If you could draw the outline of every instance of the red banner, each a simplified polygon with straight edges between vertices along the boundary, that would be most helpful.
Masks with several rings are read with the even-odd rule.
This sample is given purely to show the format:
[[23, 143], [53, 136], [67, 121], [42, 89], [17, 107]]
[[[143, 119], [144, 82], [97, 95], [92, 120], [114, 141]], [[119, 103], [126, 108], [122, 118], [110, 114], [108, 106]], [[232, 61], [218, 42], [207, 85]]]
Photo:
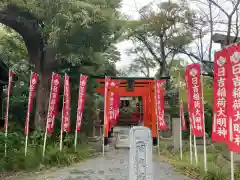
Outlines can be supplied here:
[[47, 131], [48, 133], [52, 133], [54, 128], [54, 120], [57, 113], [57, 108], [59, 100], [60, 82], [60, 75], [53, 73], [52, 77], [51, 86], [49, 102], [49, 105], [47, 119]]
[[156, 83], [155, 89], [156, 103], [155, 101], [156, 105], [156, 114], [158, 126], [159, 131], [160, 130], [165, 130], [166, 128], [166, 124], [164, 118], [164, 88], [160, 87], [162, 86], [164, 82], [161, 80], [157, 80], [155, 81]]
[[32, 107], [34, 96], [36, 89], [38, 81], [38, 74], [34, 73], [31, 74], [31, 75], [29, 87], [29, 92], [28, 105], [26, 118], [25, 125], [24, 133], [27, 134], [29, 133], [29, 122], [30, 114], [32, 111]]
[[[119, 104], [120, 98], [119, 100], [119, 95], [116, 91], [114, 94], [114, 121], [113, 126], [115, 126], [117, 122], [118, 115], [119, 111]], [[115, 87], [118, 88], [119, 88], [119, 84], [117, 83], [115, 83]]]
[[84, 75], [81, 75], [80, 77], [79, 94], [78, 104], [77, 115], [76, 129], [75, 130], [76, 132], [80, 132], [82, 122], [82, 118], [84, 107], [85, 99], [86, 95], [86, 91], [87, 79], [88, 77]]
[[227, 95], [226, 91], [227, 87], [227, 65], [226, 61], [227, 52], [224, 50], [215, 53], [214, 58], [214, 102], [213, 113], [212, 134], [212, 141], [215, 142], [228, 142], [229, 137], [228, 135], [228, 131], [227, 110]]
[[187, 130], [185, 119], [184, 115], [183, 102], [184, 101], [180, 100], [180, 111], [181, 125], [183, 131]]
[[203, 112], [202, 97], [201, 78], [200, 79], [201, 69], [200, 64], [192, 64], [187, 66], [187, 76], [189, 93], [190, 113], [192, 118], [193, 124], [193, 131], [194, 135], [199, 136], [203, 136], [204, 134], [204, 125]]
[[12, 83], [14, 74], [11, 70], [9, 73], [8, 88], [7, 94], [6, 107], [6, 114], [4, 126], [4, 131], [7, 132], [8, 128], [8, 123], [9, 109], [9, 100], [12, 87]]
[[184, 73], [186, 85], [187, 94], [188, 104], [188, 111], [189, 121], [192, 133], [193, 134], [195, 134], [194, 131], [192, 120], [191, 110], [190, 101], [189, 103], [190, 97], [190, 93], [189, 95], [190, 92], [188, 86], [188, 79], [187, 72]]
[[[118, 120], [119, 114], [120, 99], [119, 93], [115, 93], [115, 102], [114, 107], [115, 111], [114, 116], [115, 114], [115, 126]], [[116, 86], [118, 89], [120, 85], [117, 83]]]
[[[116, 100], [115, 99], [116, 96], [114, 95], [117, 93], [112, 92], [110, 93], [110, 97], [109, 112], [109, 129], [112, 129], [114, 125], [115, 117], [115, 113], [114, 104]], [[115, 87], [116, 89], [116, 83], [112, 80], [111, 79], [110, 88], [114, 89]]]
[[[227, 58], [226, 56], [227, 64], [227, 73], [228, 78], [227, 83], [227, 107], [229, 122], [229, 147], [230, 151], [236, 152], [240, 152], [240, 58], [239, 60], [240, 54], [240, 49], [239, 45], [233, 45], [226, 50], [227, 52]], [[222, 104], [226, 101], [221, 101]]]
[[62, 117], [63, 115], [62, 120], [62, 127], [61, 129], [64, 133], [65, 132], [69, 133], [70, 131], [70, 97], [71, 99], [70, 90], [70, 83], [69, 76], [67, 75], [65, 75], [64, 82], [64, 93], [63, 102]]
[[105, 77], [105, 83], [104, 98], [104, 127], [105, 131], [104, 133], [106, 138], [108, 136], [109, 128], [109, 110], [110, 102], [108, 102], [109, 98], [108, 100], [109, 94], [108, 95], [109, 89], [108, 91], [111, 81], [111, 79], [109, 77]]

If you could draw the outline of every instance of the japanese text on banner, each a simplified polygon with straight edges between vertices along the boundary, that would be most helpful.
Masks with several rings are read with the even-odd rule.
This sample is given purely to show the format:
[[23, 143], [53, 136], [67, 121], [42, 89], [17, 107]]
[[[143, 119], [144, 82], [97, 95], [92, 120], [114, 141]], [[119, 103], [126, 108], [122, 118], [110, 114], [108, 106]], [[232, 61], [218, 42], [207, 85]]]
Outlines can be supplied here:
[[65, 75], [64, 82], [64, 96], [63, 113], [63, 124], [62, 131], [66, 132], [70, 132], [70, 96], [71, 98], [70, 91], [70, 87], [69, 76], [67, 75]]
[[201, 71], [200, 64], [192, 64], [187, 66], [188, 83], [189, 93], [189, 101], [191, 110], [191, 114], [192, 118], [194, 131], [193, 130], [194, 135], [199, 136], [203, 136], [204, 134], [204, 125], [203, 114], [202, 95], [202, 90], [201, 86], [200, 75]]
[[228, 74], [227, 88], [230, 90], [227, 90], [227, 103], [228, 101], [227, 108], [229, 121], [229, 147], [230, 151], [236, 152], [240, 152], [240, 100], [240, 50], [239, 45], [234, 45], [226, 49], [227, 53], [227, 58], [226, 56], [227, 64], [227, 70]]
[[11, 70], [9, 73], [8, 89], [7, 93], [6, 106], [6, 115], [4, 125], [4, 131], [7, 132], [8, 126], [8, 122], [9, 108], [9, 102], [10, 94], [12, 87], [12, 83], [14, 74]]
[[110, 107], [109, 107], [110, 105], [109, 98], [110, 100], [109, 96], [110, 96], [109, 92], [110, 82], [111, 84], [111, 79], [109, 77], [105, 77], [105, 88], [104, 93], [105, 91], [104, 96], [104, 121], [105, 133], [104, 131], [105, 136], [107, 136], [109, 131], [109, 127], [110, 129], [109, 124], [110, 126], [109, 121], [109, 111]]
[[48, 133], [52, 133], [53, 132], [54, 124], [54, 120], [57, 113], [57, 107], [59, 99], [60, 82], [60, 75], [59, 75], [55, 73], [52, 76], [51, 89], [50, 94], [49, 105], [47, 119], [47, 131]]
[[159, 130], [165, 130], [166, 128], [166, 124], [164, 118], [164, 89], [161, 87], [163, 84], [162, 80], [157, 80], [155, 81], [156, 83], [155, 89], [156, 105], [156, 109], [157, 121]]
[[26, 118], [25, 125], [24, 133], [27, 134], [29, 133], [29, 120], [30, 114], [32, 111], [32, 106], [33, 102], [34, 94], [36, 90], [36, 88], [38, 81], [38, 74], [34, 73], [31, 76], [29, 87], [29, 92], [28, 105]]
[[227, 95], [226, 91], [227, 85], [227, 69], [226, 58], [227, 52], [224, 50], [215, 53], [214, 58], [214, 110], [213, 114], [212, 135], [212, 141], [215, 142], [228, 142], [228, 130], [227, 111]]
[[74, 131], [79, 132], [80, 132], [82, 121], [82, 116], [84, 108], [84, 104], [86, 95], [87, 77], [88, 76], [82, 75], [80, 77], [79, 89], [78, 106], [77, 113], [76, 130]]
[[[114, 92], [110, 92], [110, 97], [109, 112], [109, 129], [112, 129], [114, 124], [114, 120], [115, 114], [114, 108], [115, 94]], [[112, 79], [110, 83], [110, 88], [112, 89], [116, 88], [116, 84]]]
[[187, 94], [188, 107], [189, 121], [191, 129], [192, 134], [196, 134], [194, 132], [194, 128], [192, 118], [190, 102], [190, 92], [188, 86], [188, 77], [187, 70], [184, 74], [186, 84]]
[[[116, 93], [115, 91], [114, 96], [114, 127], [116, 125], [118, 116], [119, 110], [120, 97], [117, 91]], [[116, 84], [116, 88], [119, 88], [119, 84], [117, 82]]]

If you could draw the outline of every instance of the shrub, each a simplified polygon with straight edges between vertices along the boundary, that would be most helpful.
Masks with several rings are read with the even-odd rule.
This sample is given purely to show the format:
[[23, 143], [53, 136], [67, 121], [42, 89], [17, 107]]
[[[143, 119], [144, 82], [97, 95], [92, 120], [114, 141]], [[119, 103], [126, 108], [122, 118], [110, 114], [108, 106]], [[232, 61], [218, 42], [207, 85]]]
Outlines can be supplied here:
[[14, 172], [22, 170], [29, 170], [38, 169], [40, 170], [47, 167], [64, 165], [68, 165], [85, 159], [91, 156], [90, 149], [87, 145], [82, 139], [82, 136], [79, 136], [79, 139], [77, 148], [77, 152], [74, 151], [73, 144], [73, 139], [74, 139], [73, 135], [67, 135], [63, 142], [64, 146], [62, 152], [59, 151], [59, 141], [53, 138], [48, 137], [45, 156], [43, 159], [42, 155], [43, 143], [44, 134], [39, 132], [33, 132], [29, 137], [28, 152], [26, 158], [24, 153], [25, 151], [25, 136], [17, 133], [9, 133], [7, 141], [7, 157], [4, 156], [4, 146], [5, 138], [4, 133], [0, 132], [0, 141], [4, 143], [0, 147], [0, 172]]

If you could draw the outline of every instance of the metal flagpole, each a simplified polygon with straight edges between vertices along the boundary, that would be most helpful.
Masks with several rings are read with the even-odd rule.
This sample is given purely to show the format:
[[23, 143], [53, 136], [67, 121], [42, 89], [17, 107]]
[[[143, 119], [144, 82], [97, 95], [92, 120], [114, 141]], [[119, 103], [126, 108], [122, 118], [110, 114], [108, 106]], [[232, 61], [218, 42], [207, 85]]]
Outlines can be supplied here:
[[104, 120], [103, 133], [103, 137], [102, 144], [103, 142], [102, 147], [102, 155], [104, 156], [105, 149], [104, 145], [105, 146], [104, 142], [105, 140], [104, 136], [105, 130], [107, 127], [106, 128], [107, 117], [106, 110], [107, 106], [106, 102], [107, 104], [107, 92], [106, 85], [107, 87], [106, 80], [107, 76], [105, 76], [105, 82], [104, 91], [105, 89], [104, 94]]
[[198, 156], [196, 142], [196, 136], [194, 134], [194, 147], [195, 161], [196, 165], [198, 165]]
[[9, 109], [9, 105], [10, 91], [11, 84], [9, 83], [10, 81], [10, 72], [11, 72], [9, 69], [9, 80], [8, 85], [7, 100], [6, 114], [5, 125], [5, 158], [7, 155], [7, 143], [8, 129], [8, 123]]
[[[25, 123], [28, 123], [28, 124], [26, 124], [26, 128], [27, 128], [26, 132], [25, 143], [25, 157], [27, 154], [28, 142], [28, 138], [29, 134], [28, 136], [29, 132], [29, 123], [30, 114], [29, 109], [27, 109], [27, 115], [28, 116], [25, 118], [29, 120]], [[29, 87], [29, 96], [28, 103], [30, 101], [31, 95], [32, 91], [31, 93], [31, 79], [33, 72], [32, 74], [32, 70], [30, 74]], [[28, 108], [30, 108], [29, 106], [32, 104], [28, 104]]]
[[[236, 179], [234, 177], [234, 164], [233, 153], [234, 152], [230, 151], [230, 156], [231, 170], [231, 180], [232, 180]], [[232, 125], [232, 117], [230, 117], [229, 120], [229, 125], [230, 123], [229, 129], [230, 133], [229, 131], [230, 137], [230, 141], [233, 141], [232, 130], [233, 132]]]
[[203, 87], [203, 83], [202, 68], [203, 70], [202, 65], [202, 58], [200, 63], [201, 71], [201, 75], [200, 73], [201, 81], [202, 97], [202, 101], [203, 117], [203, 126], [204, 134], [203, 138], [204, 148], [204, 168], [206, 174], [207, 171], [207, 159], [206, 144], [206, 140], [205, 125], [205, 120], [204, 105], [204, 96]]
[[180, 141], [180, 157], [181, 161], [183, 157], [182, 146], [182, 123], [181, 108], [181, 96], [180, 81], [180, 68], [179, 66], [178, 79], [178, 84], [179, 88], [178, 86], [179, 90], [179, 108], [180, 122], [180, 135], [179, 133]]
[[157, 121], [156, 120], [157, 126], [157, 135], [158, 139], [157, 137], [158, 145], [158, 153], [160, 156], [160, 148], [159, 145], [160, 147], [160, 143], [159, 140], [160, 142], [159, 129], [158, 116], [157, 109], [158, 107], [157, 106], [158, 102], [157, 104], [156, 90], [157, 85], [156, 82], [156, 78], [155, 81], [155, 92], [154, 90], [155, 94], [154, 93], [155, 97], [155, 110]]
[[192, 146], [192, 138], [191, 125], [190, 126], [190, 135], [189, 139], [190, 143], [190, 159], [191, 165], [193, 162], [192, 163], [193, 159]]

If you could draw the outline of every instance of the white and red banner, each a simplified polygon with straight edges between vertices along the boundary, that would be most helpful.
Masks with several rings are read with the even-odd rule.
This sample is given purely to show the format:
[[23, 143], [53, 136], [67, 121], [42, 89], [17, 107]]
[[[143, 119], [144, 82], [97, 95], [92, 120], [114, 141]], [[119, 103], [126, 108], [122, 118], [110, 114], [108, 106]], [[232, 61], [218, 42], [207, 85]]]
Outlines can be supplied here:
[[156, 106], [156, 114], [158, 126], [159, 131], [160, 130], [165, 130], [166, 128], [166, 124], [164, 118], [164, 88], [162, 88], [162, 86], [165, 81], [161, 80], [155, 80], [156, 85], [155, 86], [155, 92], [156, 102], [155, 100]]
[[[226, 49], [227, 53], [226, 57], [227, 63], [227, 68], [226, 70], [228, 74], [227, 75], [227, 110], [229, 126], [229, 147], [230, 151], [236, 152], [240, 152], [240, 49], [239, 45], [232, 45], [232, 46]], [[221, 103], [225, 103], [225, 101], [221, 101]]]
[[[120, 97], [118, 93], [116, 91], [114, 94], [114, 127], [116, 125], [119, 115], [119, 111]], [[119, 85], [120, 84], [116, 83], [116, 88], [119, 88]]]
[[83, 113], [85, 100], [86, 96], [87, 79], [88, 77], [85, 75], [81, 75], [80, 78], [79, 92], [77, 114], [76, 128], [75, 130], [76, 132], [80, 132], [81, 128], [82, 121], [82, 117]]
[[[116, 122], [117, 114], [117, 106], [116, 108], [117, 100], [117, 93], [115, 92], [111, 92], [110, 95], [109, 113], [109, 128], [111, 129], [115, 126]], [[114, 80], [111, 80], [110, 87], [114, 89], [118, 87], [118, 85], [115, 81], [114, 83]]]
[[57, 113], [57, 109], [59, 101], [60, 82], [60, 80], [61, 78], [59, 74], [53, 73], [52, 75], [51, 88], [50, 92], [49, 105], [47, 119], [47, 125], [46, 123], [47, 129], [47, 133], [52, 133], [54, 128], [54, 123], [55, 117]]
[[204, 134], [204, 124], [203, 113], [202, 96], [201, 79], [200, 81], [201, 69], [200, 64], [192, 64], [187, 66], [187, 72], [186, 70], [187, 76], [189, 95], [189, 100], [190, 114], [192, 119], [193, 129], [193, 134], [196, 136], [203, 136]]
[[28, 105], [26, 119], [25, 123], [25, 127], [24, 132], [26, 136], [29, 132], [29, 121], [30, 115], [32, 111], [32, 107], [34, 98], [34, 94], [35, 94], [38, 81], [38, 74], [34, 73], [32, 73], [30, 79], [29, 90]]
[[183, 102], [181, 98], [180, 103], [180, 111], [181, 125], [183, 131], [186, 131], [187, 129], [185, 120], [184, 113]]
[[4, 125], [4, 129], [5, 133], [7, 133], [8, 127], [8, 123], [9, 109], [9, 100], [12, 87], [12, 83], [14, 74], [12, 71], [9, 71], [9, 75], [8, 86], [7, 96], [6, 105], [6, 115]]
[[70, 131], [70, 100], [71, 96], [70, 91], [70, 83], [69, 76], [67, 75], [65, 75], [64, 80], [64, 90], [63, 103], [62, 116], [63, 114], [62, 120], [62, 124], [61, 131], [69, 133]]
[[213, 112], [212, 133], [212, 141], [215, 142], [223, 142], [227, 143], [229, 138], [228, 133], [228, 129], [227, 108], [227, 63], [226, 56], [227, 58], [227, 53], [224, 49], [220, 51], [216, 52], [214, 56], [214, 103]]
[[104, 97], [104, 125], [105, 131], [104, 133], [106, 138], [108, 136], [109, 128], [109, 110], [110, 102], [108, 102], [108, 98], [109, 94], [108, 94], [111, 81], [111, 79], [110, 78], [106, 76], [105, 78]]

